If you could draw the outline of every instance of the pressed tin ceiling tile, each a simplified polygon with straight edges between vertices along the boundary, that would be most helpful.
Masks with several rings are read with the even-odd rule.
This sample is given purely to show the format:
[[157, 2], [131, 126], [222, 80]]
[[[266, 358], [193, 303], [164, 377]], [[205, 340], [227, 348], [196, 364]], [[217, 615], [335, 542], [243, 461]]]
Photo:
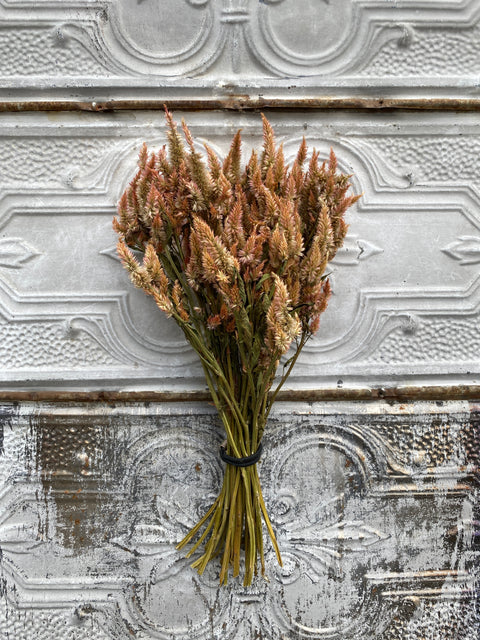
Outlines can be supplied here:
[[385, 95], [422, 95], [475, 96], [480, 55], [480, 7], [477, 0], [334, 0], [147, 0], [63, 1], [1, 0], [0, 5], [0, 73], [3, 98], [16, 100], [55, 97], [127, 98], [160, 97], [203, 97], [245, 93], [251, 96], [309, 96], [364, 93], [380, 90]]
[[[326, 158], [331, 146], [337, 154], [341, 170], [353, 174], [353, 191], [364, 195], [348, 215], [349, 230], [345, 244], [330, 267], [334, 294], [315, 338], [307, 344], [288, 385], [298, 388], [413, 385], [474, 384], [479, 375], [478, 266], [480, 262], [478, 150], [480, 146], [480, 127], [475, 114], [350, 114], [270, 114], [279, 141], [283, 142], [287, 159], [293, 155], [302, 136]], [[154, 148], [165, 142], [162, 113], [130, 112], [122, 114], [4, 114], [0, 124], [0, 167], [3, 192], [0, 201], [0, 377], [4, 385], [17, 388], [70, 386], [97, 389], [204, 389], [204, 384], [198, 360], [173, 322], [164, 317], [151, 300], [130, 284], [117, 256], [111, 223], [119, 196], [134, 173], [137, 153], [144, 140]], [[236, 129], [242, 127], [245, 155], [262, 140], [260, 115], [208, 113], [185, 114], [200, 149], [206, 140], [222, 158]]]
[[476, 595], [478, 563], [478, 500], [476, 484], [480, 449], [478, 408], [465, 402], [417, 403], [406, 406], [378, 402], [368, 405], [341, 403], [323, 404], [279, 403], [265, 433], [264, 454], [259, 467], [264, 495], [283, 557], [283, 568], [277, 566], [272, 548], [266, 545], [267, 581], [260, 577], [247, 589], [236, 579], [220, 590], [215, 563], [200, 577], [175, 546], [195, 520], [209, 507], [219, 489], [223, 472], [217, 449], [223, 437], [213, 409], [204, 404], [94, 405], [83, 408], [26, 404], [22, 407], [3, 406], [3, 462], [0, 475], [0, 544], [2, 548], [0, 633], [5, 640], [39, 640], [55, 631], [55, 638], [118, 640], [124, 638], [215, 638], [279, 640], [285, 638], [380, 640], [472, 640], [480, 628]]

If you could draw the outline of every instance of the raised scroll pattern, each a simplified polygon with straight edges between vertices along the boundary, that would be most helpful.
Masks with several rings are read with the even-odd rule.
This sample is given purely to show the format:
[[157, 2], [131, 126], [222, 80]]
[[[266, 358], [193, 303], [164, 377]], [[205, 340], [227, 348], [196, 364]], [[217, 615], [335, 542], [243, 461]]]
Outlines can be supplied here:
[[53, 1], [48, 4], [48, 27], [44, 18], [46, 7], [27, 1], [2, 0], [0, 10], [6, 25], [0, 38], [1, 72], [4, 76], [20, 76], [63, 77], [88, 86], [88, 78], [104, 78], [109, 86], [120, 78], [155, 76], [170, 79], [200, 77], [210, 85], [226, 79], [250, 79], [295, 78], [301, 85], [305, 76], [321, 78], [362, 76], [389, 77], [396, 76], [437, 77], [446, 73], [472, 76], [478, 56], [478, 13], [475, 0], [446, 3], [439, 0], [427, 3], [411, 2], [392, 5], [368, 0], [262, 0], [167, 0], [121, 0], [104, 2], [100, 11], [97, 3], [86, 0], [73, 3]]
[[[473, 369], [464, 366], [477, 343], [475, 323], [480, 294], [476, 256], [479, 198], [474, 176], [474, 164], [467, 138], [476, 150], [477, 142], [467, 125], [464, 136], [447, 136], [434, 124], [428, 132], [414, 117], [407, 132], [372, 135], [371, 130], [348, 137], [351, 125], [340, 124], [336, 135], [306, 119], [308, 146], [316, 146], [324, 158], [333, 146], [343, 171], [354, 174], [354, 191], [364, 193], [355, 210], [349, 211], [347, 242], [331, 266], [334, 293], [321, 324], [321, 334], [306, 346], [294, 375], [334, 375], [336, 381], [351, 373], [389, 375], [404, 368], [417, 373], [448, 360], [461, 375]], [[2, 331], [6, 338], [3, 377], [9, 379], [25, 368], [24, 376], [46, 375], [55, 366], [80, 371], [76, 378], [100, 373], [110, 378], [169, 379], [167, 386], [180, 374], [201, 378], [201, 367], [174, 323], [161, 315], [150, 298], [133, 289], [115, 257], [111, 221], [120, 192], [131, 178], [141, 140], [147, 138], [153, 147], [163, 144], [164, 139], [156, 134], [152, 142], [150, 122], [139, 119], [131, 133], [122, 125], [122, 139], [116, 138], [117, 125], [104, 119], [99, 136], [98, 121], [79, 124], [63, 117], [61, 131], [54, 122], [40, 140], [34, 126], [28, 135], [19, 135], [14, 122], [5, 124], [5, 143], [1, 160], [6, 175], [0, 218], [2, 237], [17, 239], [17, 249], [30, 246], [33, 258], [15, 263], [23, 268], [1, 268], [0, 293]], [[217, 120], [206, 122], [198, 116], [192, 125], [195, 137], [208, 140], [222, 157], [229, 137], [221, 133]], [[286, 158], [290, 159], [298, 147], [299, 139], [282, 126]], [[259, 122], [248, 123], [248, 135], [261, 135]], [[32, 192], [24, 190], [26, 175], [31, 176]], [[453, 176], [446, 187], [443, 182], [447, 174]], [[44, 317], [48, 308], [55, 318]], [[446, 331], [450, 342], [441, 341]]]

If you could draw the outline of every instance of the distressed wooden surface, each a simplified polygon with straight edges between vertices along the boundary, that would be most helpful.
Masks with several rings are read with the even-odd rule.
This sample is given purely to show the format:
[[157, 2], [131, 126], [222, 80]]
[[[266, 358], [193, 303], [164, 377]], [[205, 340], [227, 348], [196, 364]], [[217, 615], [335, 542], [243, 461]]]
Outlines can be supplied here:
[[6, 640], [69, 639], [231, 638], [235, 640], [296, 638], [358, 640], [472, 640], [480, 629], [477, 597], [479, 560], [478, 467], [480, 447], [479, 406], [462, 402], [397, 404], [377, 403], [298, 404], [279, 403], [265, 435], [265, 451], [259, 467], [264, 493], [285, 562], [280, 570], [270, 547], [267, 552], [268, 582], [259, 577], [249, 589], [232, 579], [227, 588], [218, 589], [218, 567], [213, 566], [200, 578], [174, 546], [211, 503], [219, 489], [223, 471], [217, 451], [223, 437], [213, 409], [206, 404], [96, 405], [83, 406], [31, 405], [2, 407], [2, 461], [0, 472], [1, 615], [0, 636]]

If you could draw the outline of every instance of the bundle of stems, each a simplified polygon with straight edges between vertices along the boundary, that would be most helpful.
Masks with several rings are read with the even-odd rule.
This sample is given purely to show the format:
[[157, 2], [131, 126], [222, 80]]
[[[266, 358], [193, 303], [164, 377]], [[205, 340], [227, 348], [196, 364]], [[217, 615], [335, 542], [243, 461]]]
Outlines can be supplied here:
[[[135, 285], [151, 295], [160, 309], [175, 320], [200, 359], [210, 391], [226, 432], [226, 455], [240, 460], [257, 453], [271, 408], [307, 340], [318, 330], [320, 314], [325, 310], [330, 294], [329, 280], [324, 274], [327, 265], [343, 242], [347, 227], [344, 221], [345, 211], [359, 198], [348, 194], [350, 176], [337, 173], [337, 162], [332, 150], [328, 162], [319, 163], [319, 155], [314, 149], [307, 164], [307, 146], [304, 138], [291, 168], [285, 163], [282, 145], [276, 146], [271, 125], [263, 115], [263, 147], [259, 155], [254, 150], [245, 168], [241, 170], [241, 137], [238, 131], [222, 164], [210, 146], [205, 145], [206, 164], [186, 124], [182, 122], [185, 143], [167, 109], [167, 144], [156, 153], [149, 153], [145, 144], [140, 152], [138, 172], [120, 199], [114, 227], [119, 234], [118, 252]], [[220, 583], [226, 583], [230, 567], [238, 577], [244, 552], [244, 585], [250, 585], [258, 569], [265, 575], [263, 521], [281, 565], [281, 556], [262, 494], [257, 465], [241, 466], [227, 464], [221, 493], [204, 516], [178, 545], [180, 549], [198, 537], [187, 555], [203, 550], [192, 566], [201, 574], [211, 559], [221, 555]], [[293, 344], [293, 355], [284, 365], [276, 389], [272, 390], [280, 360]], [[136, 258], [135, 251], [144, 255], [141, 262]]]

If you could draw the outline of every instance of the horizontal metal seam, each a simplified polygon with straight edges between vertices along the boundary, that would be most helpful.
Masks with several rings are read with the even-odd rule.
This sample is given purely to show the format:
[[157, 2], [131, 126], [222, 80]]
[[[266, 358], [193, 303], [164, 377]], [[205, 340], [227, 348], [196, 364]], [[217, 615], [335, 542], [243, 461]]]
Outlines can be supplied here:
[[[456, 400], [480, 400], [480, 385], [456, 385], [458, 386], [399, 387], [353, 388], [349, 389], [343, 388], [306, 389], [284, 390], [279, 393], [277, 400], [282, 401], [311, 402], [318, 401], [362, 401], [377, 400], [396, 401], [437, 400], [441, 401]], [[70, 402], [77, 403], [100, 402], [168, 402], [197, 401], [211, 401], [211, 395], [206, 391], [191, 391], [187, 392], [175, 391], [79, 391], [72, 390], [44, 391], [23, 390], [25, 391], [5, 390], [0, 392], [0, 402], [6, 403], [19, 402]]]
[[0, 101], [0, 112], [55, 111], [109, 112], [127, 110], [162, 110], [165, 104], [171, 110], [209, 111], [214, 110], [240, 111], [265, 110], [374, 110], [455, 111], [480, 111], [480, 98], [407, 98], [335, 97], [323, 96], [312, 98], [266, 98], [241, 95], [232, 95], [228, 97], [188, 99], [126, 99], [99, 101], [53, 100]]

